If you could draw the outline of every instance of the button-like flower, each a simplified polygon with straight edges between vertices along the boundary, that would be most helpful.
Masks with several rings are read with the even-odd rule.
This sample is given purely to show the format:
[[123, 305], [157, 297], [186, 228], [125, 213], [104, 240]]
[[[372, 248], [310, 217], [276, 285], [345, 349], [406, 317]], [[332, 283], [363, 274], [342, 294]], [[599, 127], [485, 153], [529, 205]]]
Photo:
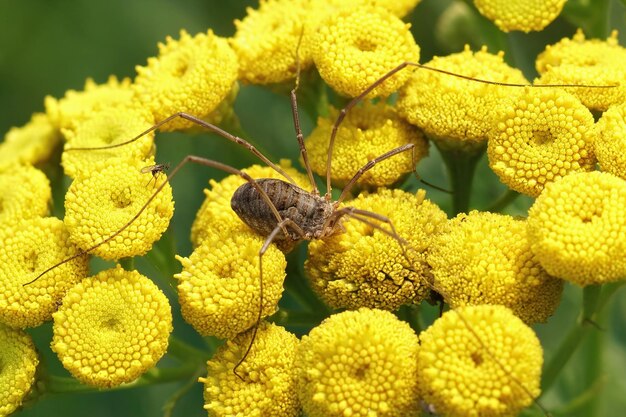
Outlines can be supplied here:
[[0, 416], [7, 416], [14, 412], [22, 403], [23, 400], [30, 390], [35, 380], [35, 373], [39, 360], [35, 347], [30, 336], [22, 330], [12, 329], [0, 323]]
[[[156, 187], [165, 181], [165, 177], [157, 178], [155, 185], [150, 173], [141, 173], [142, 168], [154, 164], [153, 160], [130, 162], [113, 158], [99, 163], [91, 168], [91, 176], [76, 178], [70, 186], [65, 199], [65, 221], [73, 242], [82, 249], [87, 249], [111, 237], [131, 221], [154, 193]], [[174, 207], [170, 185], [166, 184], [140, 215], [132, 223], [110, 240], [94, 249], [92, 253], [105, 259], [119, 259], [125, 257], [143, 255], [151, 249], [153, 243], [158, 240], [167, 227], [172, 216]]]
[[618, 44], [617, 31], [613, 31], [609, 37], [604, 41], [597, 39], [586, 39], [584, 34], [580, 28], [571, 39], [565, 38], [553, 45], [548, 45], [544, 51], [537, 57], [536, 67], [541, 76], [535, 83], [540, 84], [596, 85], [607, 86], [620, 86], [612, 88], [588, 88], [578, 87], [566, 89], [572, 94], [580, 99], [588, 108], [602, 111], [606, 110], [612, 105], [621, 103], [626, 100], [626, 49]]
[[[345, 184], [369, 161], [395, 148], [410, 143], [416, 144], [414, 150], [402, 153], [378, 164], [363, 175], [357, 184], [374, 187], [389, 186], [399, 181], [414, 169], [414, 164], [428, 154], [428, 143], [422, 134], [413, 126], [400, 117], [393, 108], [383, 102], [372, 104], [368, 102], [364, 106], [351, 109], [340, 126], [334, 143], [331, 175], [334, 183], [340, 186]], [[318, 124], [306, 141], [311, 168], [320, 175], [326, 176], [327, 154], [332, 129], [338, 112], [332, 111], [328, 117], [318, 119]]]
[[[488, 84], [460, 78], [423, 69], [418, 69], [413, 74], [409, 82], [402, 88], [397, 106], [399, 113], [411, 123], [421, 128], [429, 137], [439, 139], [441, 143], [457, 148], [465, 145], [469, 146], [485, 140], [488, 132], [494, 125], [488, 110], [505, 97], [511, 94], [511, 88]], [[490, 54], [484, 46], [480, 51], [473, 53], [466, 44], [465, 51], [443, 57], [436, 57], [425, 65], [470, 77], [498, 82], [528, 84], [521, 71], [508, 66], [503, 59], [503, 53]]]
[[545, 322], [558, 306], [563, 285], [562, 281], [547, 274], [530, 249], [530, 243], [526, 234], [526, 222], [509, 216], [485, 212], [472, 211], [469, 215], [461, 214], [449, 221], [443, 232], [435, 237], [428, 254], [428, 262], [431, 267], [436, 290], [441, 292], [446, 302], [453, 308], [465, 305], [490, 304], [499, 304], [508, 307], [526, 323]]
[[51, 198], [51, 191], [49, 181], [44, 173], [30, 165], [14, 165], [13, 167], [4, 171], [0, 171], [0, 224], [8, 224], [13, 221], [17, 221], [33, 217], [47, 216], [48, 212], [48, 208]]
[[626, 102], [612, 106], [606, 111], [602, 115], [595, 126], [597, 132], [597, 136], [594, 142], [594, 150], [602, 171], [608, 172], [621, 178], [626, 180], [626, 154], [623, 149], [626, 149]]
[[527, 223], [531, 248], [544, 268], [551, 274], [581, 285], [595, 284], [619, 280], [626, 278], [626, 213], [626, 181], [607, 173], [593, 172], [573, 174], [547, 187], [537, 199], [529, 211]]
[[391, 231], [389, 225], [374, 217], [362, 216], [368, 223], [353, 219], [344, 219], [345, 233], [340, 233], [324, 240], [316, 240], [309, 243], [309, 256], [304, 265], [312, 287], [323, 300], [334, 308], [345, 308], [372, 307], [395, 310], [402, 304], [421, 301], [430, 291], [426, 282], [429, 272], [424, 259], [432, 237], [446, 221], [446, 215], [439, 207], [424, 198], [424, 193], [412, 194], [399, 190], [380, 189], [376, 194], [362, 195], [349, 203], [351, 207], [372, 212], [379, 216], [385, 216], [392, 222], [397, 234], [395, 238], [372, 226], [379, 225], [382, 230]]
[[183, 317], [202, 335], [211, 335], [223, 338], [231, 338], [253, 326], [257, 320], [259, 310], [261, 285], [263, 292], [263, 318], [276, 312], [277, 304], [282, 294], [285, 275], [286, 261], [282, 252], [272, 244], [263, 256], [263, 274], [262, 279], [259, 267], [259, 253], [265, 239], [248, 229], [243, 229], [235, 233], [227, 229], [215, 228], [202, 242], [188, 258], [177, 256], [184, 269], [174, 277], [178, 279], [178, 293]]
[[298, 376], [298, 392], [305, 414], [310, 417], [377, 416], [381, 417], [418, 415], [419, 409], [417, 378], [417, 358], [419, 346], [417, 337], [408, 324], [399, 320], [390, 312], [362, 308], [356, 311], [346, 311], [329, 317], [303, 337], [297, 350], [296, 365]]
[[420, 349], [418, 353], [418, 385], [425, 402], [433, 407], [437, 414], [449, 417], [513, 416], [529, 405], [540, 393], [540, 379], [543, 356], [542, 349], [536, 334], [508, 309], [498, 305], [466, 306], [446, 313], [420, 334]]
[[144, 160], [151, 154], [153, 146], [154, 132], [145, 135], [139, 139], [126, 145], [109, 149], [85, 150], [72, 150], [72, 148], [96, 148], [114, 145], [128, 141], [147, 129], [153, 124], [153, 118], [149, 111], [139, 106], [129, 106], [107, 108], [93, 113], [82, 122], [72, 129], [63, 129], [63, 133], [66, 139], [65, 150], [62, 156], [62, 165], [66, 175], [74, 178], [80, 175], [89, 176], [97, 163], [112, 158], [124, 159], [130, 161]]
[[[279, 83], [294, 78], [296, 74], [296, 50], [304, 27], [303, 22], [311, 11], [309, 7], [310, 0], [261, 0], [258, 9], [247, 8], [247, 16], [242, 20], [235, 20], [236, 32], [230, 43], [237, 55], [239, 64], [239, 79], [248, 83], [259, 84]], [[301, 44], [298, 53], [301, 69], [305, 69], [313, 63], [310, 54], [305, 45]]]
[[2, 143], [0, 143], [0, 171], [5, 170], [12, 165], [21, 164], [38, 164], [48, 160], [57, 145], [60, 141], [61, 137], [57, 130], [50, 120], [47, 115], [40, 113], [34, 113], [29, 122], [23, 126], [11, 128], [6, 134]]
[[46, 218], [37, 217], [12, 224], [5, 224], [0, 229], [0, 267], [0, 321], [12, 327], [34, 327], [51, 318], [51, 314], [57, 310], [59, 302], [68, 289], [87, 276], [88, 266], [86, 257], [79, 257], [51, 270], [32, 283], [25, 285], [33, 280], [44, 270], [78, 253], [78, 249], [70, 243], [68, 231], [62, 221], [54, 217]]
[[500, 103], [494, 111], [495, 128], [490, 134], [488, 145], [489, 164], [500, 180], [514, 190], [535, 197], [543, 190], [545, 185], [572, 173], [594, 170], [596, 161], [593, 149], [593, 142], [595, 138], [594, 121], [592, 114], [577, 98], [559, 88], [536, 88], [526, 87], [520, 94], [514, 95]]
[[493, 21], [502, 31], [506, 32], [519, 30], [524, 32], [537, 31], [541, 31], [553, 21], [560, 14], [566, 0], [475, 0], [474, 2], [481, 14]]
[[[214, 229], [227, 230], [232, 230], [232, 233], [237, 233], [241, 230], [250, 230], [247, 226], [236, 214], [231, 208], [231, 199], [234, 192], [247, 181], [239, 175], [231, 175], [218, 182], [212, 179], [208, 181], [212, 190], [205, 189], [204, 193], [206, 197], [202, 205], [198, 211], [191, 230], [191, 240], [195, 248], [200, 245], [207, 235], [215, 233]], [[242, 170], [254, 179], [273, 178], [288, 181], [271, 167], [256, 165]], [[309, 191], [311, 187], [307, 176], [292, 168], [290, 160], [281, 160], [279, 165], [300, 187]]]
[[236, 369], [242, 380], [232, 371], [249, 346], [252, 331], [240, 334], [234, 339], [226, 342], [207, 363], [208, 377], [198, 379], [205, 385], [204, 396], [209, 417], [241, 416], [260, 417], [268, 416], [285, 417], [299, 416], [300, 408], [296, 390], [295, 353], [299, 342], [296, 336], [279, 326], [264, 322], [259, 327], [251, 350], [245, 361]]
[[53, 315], [54, 321], [52, 347], [67, 370], [83, 383], [100, 387], [111, 387], [134, 380], [157, 363], [166, 351], [172, 327], [171, 309], [167, 298], [151, 280], [135, 271], [126, 271], [118, 266], [113, 269], [106, 270], [74, 286], [65, 296], [61, 307]]
[[[134, 88], [140, 100], [154, 115], [155, 120], [159, 121], [178, 112], [186, 112], [198, 117], [205, 117], [218, 107], [221, 101], [227, 97], [237, 78], [238, 68], [236, 55], [229, 45], [227, 40], [217, 36], [210, 30], [206, 33], [200, 33], [192, 37], [186, 31], [181, 30], [179, 41], [167, 36], [165, 44], [159, 43], [159, 55], [148, 59], [147, 67], [136, 66], [137, 76], [134, 82]], [[160, 128], [168, 131], [188, 128], [195, 125], [186, 120], [176, 119]]]
[[[323, 80], [342, 95], [354, 97], [360, 94], [375, 81], [392, 69], [405, 61], [417, 62], [419, 58], [419, 48], [415, 42], [409, 29], [410, 25], [405, 23], [388, 11], [379, 7], [369, 7], [351, 8], [342, 8], [331, 14], [319, 27], [316, 34], [311, 39], [312, 54], [316, 66]], [[406, 82], [410, 74], [410, 70], [404, 70], [373, 90], [369, 97], [390, 95]]]

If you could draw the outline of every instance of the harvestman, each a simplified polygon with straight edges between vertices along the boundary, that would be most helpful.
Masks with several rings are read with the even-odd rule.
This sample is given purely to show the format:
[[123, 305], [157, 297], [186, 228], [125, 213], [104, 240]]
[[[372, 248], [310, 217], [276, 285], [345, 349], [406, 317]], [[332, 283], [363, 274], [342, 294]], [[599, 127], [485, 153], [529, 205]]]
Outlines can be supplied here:
[[[385, 74], [347, 104], [340, 112], [332, 128], [327, 157], [326, 174], [326, 193], [321, 197], [310, 167], [298, 116], [296, 91], [300, 80], [297, 75], [295, 86], [290, 95], [294, 126], [301, 154], [311, 187], [310, 193], [299, 187], [291, 177], [248, 142], [192, 115], [182, 112], [171, 115], [130, 140], [118, 144], [102, 147], [71, 148], [66, 151], [110, 149], [123, 146], [137, 140], [174, 119], [180, 118], [189, 121], [242, 146], [284, 177], [287, 181], [276, 179], [253, 179], [247, 173], [214, 160], [192, 155], [186, 156], [172, 171], [135, 215], [123, 226], [113, 234], [94, 245], [46, 269], [26, 285], [32, 283], [51, 270], [78, 257], [85, 255], [119, 235], [135, 221], [164, 187], [186, 164], [190, 162], [218, 169], [244, 178], [246, 182], [236, 190], [231, 201], [232, 208], [246, 224], [266, 239], [259, 252], [259, 308], [251, 339], [246, 351], [232, 371], [242, 380], [236, 369], [244, 362], [253, 345], [262, 316], [263, 302], [263, 286], [262, 257], [272, 243], [276, 243], [282, 250], [287, 251], [302, 240], [322, 239], [343, 232], [342, 221], [344, 217], [354, 218], [369, 225], [394, 238], [400, 245], [406, 259], [407, 242], [399, 236], [389, 218], [375, 213], [351, 207], [338, 208], [362, 175], [379, 163], [398, 154], [414, 149], [414, 144], [407, 144], [391, 150], [371, 160], [358, 170], [352, 178], [344, 187], [338, 199], [333, 202], [331, 196], [331, 165], [333, 148], [338, 129], [348, 111], [359, 103], [373, 90], [402, 69], [411, 66], [477, 82], [500, 86], [520, 87], [525, 85], [482, 80], [411, 62], [404, 62]], [[166, 169], [166, 165], [157, 164], [141, 169], [145, 173], [151, 173], [155, 177]], [[487, 348], [478, 335], [465, 320], [461, 318], [483, 347]], [[531, 398], [531, 393], [513, 375], [509, 375]], [[432, 290], [441, 294], [434, 284], [424, 279], [425, 284]], [[540, 85], [540, 87], [563, 87], [572, 85], [553, 85]], [[389, 230], [381, 227], [380, 223], [387, 223]], [[504, 365], [494, 358], [500, 367], [505, 370]], [[608, 87], [604, 86], [584, 86], [589, 87]], [[546, 411], [533, 399], [544, 412]]]

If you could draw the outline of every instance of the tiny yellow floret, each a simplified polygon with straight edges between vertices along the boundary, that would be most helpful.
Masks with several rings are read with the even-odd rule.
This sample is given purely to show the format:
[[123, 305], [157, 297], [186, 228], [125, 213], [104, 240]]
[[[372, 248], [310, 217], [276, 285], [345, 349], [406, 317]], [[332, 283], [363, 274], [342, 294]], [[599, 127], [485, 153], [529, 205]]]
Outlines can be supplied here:
[[516, 31], [522, 31], [527, 33], [531, 31], [541, 31], [551, 23], [561, 12], [566, 0], [475, 0], [474, 2], [480, 13], [495, 23], [503, 32]]
[[[179, 41], [168, 36], [165, 43], [159, 43], [159, 56], [148, 58], [147, 66], [136, 66], [137, 75], [133, 87], [142, 104], [149, 108], [157, 122], [178, 112], [185, 112], [201, 118], [209, 116], [229, 94], [237, 78], [238, 70], [237, 57], [225, 38], [218, 37], [210, 30], [205, 33], [200, 33], [192, 37], [185, 30], [181, 30]], [[185, 129], [196, 125], [188, 121], [180, 118], [160, 127], [166, 131]]]
[[608, 173], [593, 172], [570, 175], [548, 186], [538, 198], [530, 209], [527, 222], [531, 248], [544, 268], [553, 275], [580, 285], [600, 284], [626, 278], [626, 189], [626, 181]]
[[540, 379], [543, 360], [543, 350], [535, 333], [508, 309], [498, 305], [466, 306], [446, 312], [427, 329], [420, 334], [420, 348], [417, 361], [418, 371], [417, 382], [424, 402], [432, 407], [438, 415], [449, 417], [512, 417], [531, 404], [540, 393]]
[[204, 385], [205, 408], [208, 412], [209, 417], [224, 417], [235, 416], [258, 417], [272, 416], [277, 417], [294, 417], [300, 415], [300, 405], [296, 390], [295, 354], [299, 341], [296, 336], [279, 326], [264, 322], [260, 326], [250, 352], [243, 363], [236, 369], [242, 380], [232, 371], [249, 346], [252, 331], [240, 334], [235, 338], [226, 342], [207, 363], [208, 377], [199, 379]]
[[62, 364], [72, 375], [85, 384], [103, 388], [108, 388], [132, 381], [154, 366], [167, 350], [169, 336], [172, 330], [172, 316], [168, 299], [151, 280], [135, 271], [126, 271], [118, 266], [84, 280], [67, 292], [59, 309], [54, 315], [52, 350], [56, 352]]
[[38, 169], [30, 165], [16, 165], [11, 168], [4, 171], [0, 171], [0, 224], [8, 225], [9, 223], [33, 217], [38, 217], [47, 216], [49, 209], [49, 205], [51, 201], [51, 189], [48, 179], [44, 173]]
[[31, 337], [22, 330], [12, 329], [0, 323], [0, 416], [4, 417], [10, 415], [21, 405], [24, 398], [29, 392], [35, 380], [35, 373], [39, 361], [37, 353]]
[[4, 135], [4, 140], [0, 145], [0, 171], [5, 170], [12, 165], [21, 164], [39, 164], [49, 160], [56, 147], [60, 143], [61, 137], [57, 129], [46, 114], [38, 113], [34, 113], [28, 123], [20, 127], [13, 127]]
[[285, 275], [286, 261], [283, 253], [272, 244], [263, 256], [263, 276], [261, 277], [259, 266], [259, 252], [266, 239], [247, 229], [242, 229], [236, 233], [226, 229], [217, 228], [211, 231], [188, 258], [176, 256], [183, 266], [182, 271], [174, 276], [178, 281], [178, 292], [183, 318], [201, 334], [215, 336], [222, 338], [231, 338], [253, 326], [257, 322], [260, 300], [260, 284], [263, 289], [263, 302], [262, 317], [269, 316], [276, 311], [278, 302], [282, 294]]
[[595, 170], [596, 159], [593, 150], [593, 143], [596, 135], [592, 113], [576, 98], [560, 88], [538, 88], [526, 87], [522, 91], [502, 101], [493, 112], [495, 129], [489, 133], [488, 150], [489, 164], [501, 181], [514, 190], [533, 197], [539, 195], [546, 185], [572, 173]]
[[36, 217], [11, 224], [5, 224], [0, 229], [0, 267], [0, 321], [12, 327], [35, 327], [50, 319], [53, 312], [57, 310], [60, 300], [68, 289], [88, 275], [88, 259], [84, 255], [51, 270], [30, 284], [26, 285], [48, 268], [78, 253], [78, 249], [70, 243], [68, 231], [62, 221], [53, 217], [46, 218]]
[[626, 180], [626, 148], [626, 102], [609, 107], [608, 111], [605, 111], [595, 125], [597, 136], [594, 142], [594, 150], [601, 170], [612, 174]]
[[310, 417], [372, 417], [400, 417], [418, 415], [420, 408], [417, 381], [417, 357], [419, 349], [418, 338], [408, 324], [386, 311], [363, 308], [356, 311], [346, 311], [329, 317], [302, 339], [298, 347], [295, 365], [298, 376], [298, 392], [304, 412]]
[[[439, 207], [424, 198], [424, 193], [412, 194], [399, 190], [380, 189], [376, 194], [362, 195], [349, 202], [350, 207], [372, 212], [374, 217], [364, 216], [344, 220], [345, 231], [323, 240], [314, 240], [309, 243], [309, 256], [305, 264], [305, 269], [312, 287], [321, 298], [333, 308], [347, 308], [372, 307], [393, 310], [406, 303], [419, 303], [429, 292], [427, 277], [429, 273], [425, 260], [432, 236], [437, 233], [446, 220], [446, 215]], [[393, 229], [385, 221], [387, 217], [393, 225]], [[392, 229], [397, 233], [394, 239]]]
[[[342, 8], [333, 13], [321, 24], [316, 33], [311, 39], [311, 46], [314, 63], [325, 82], [342, 95], [354, 97], [360, 94], [375, 81], [398, 65], [406, 61], [419, 62], [419, 49], [409, 29], [410, 25], [405, 23], [388, 11], [379, 7], [362, 7], [358, 8]], [[405, 69], [372, 91], [368, 97], [388, 96], [398, 90], [406, 81], [410, 75], [410, 69]]]
[[[343, 186], [367, 163], [393, 149], [411, 143], [415, 145], [413, 149], [399, 154], [379, 163], [365, 173], [357, 183], [360, 187], [375, 187], [390, 186], [398, 182], [414, 169], [414, 165], [428, 154], [428, 142], [416, 127], [408, 123], [396, 113], [395, 109], [383, 102], [376, 104], [368, 102], [363, 106], [354, 108], [350, 110], [340, 126], [335, 139], [333, 151], [331, 175], [334, 185]], [[320, 117], [316, 127], [305, 141], [312, 170], [321, 176], [326, 176], [327, 157], [331, 134], [338, 112], [333, 109], [328, 117]]]
[[435, 288], [452, 308], [468, 305], [489, 304], [499, 304], [508, 307], [527, 324], [546, 321], [553, 313], [559, 303], [564, 281], [548, 275], [530, 249], [530, 242], [526, 233], [526, 222], [507, 215], [473, 211], [468, 214], [461, 214], [448, 222], [442, 233], [436, 236], [428, 252], [428, 263], [432, 268]]
[[[141, 169], [154, 164], [153, 159], [133, 162], [113, 158], [101, 162], [92, 167], [90, 176], [76, 178], [70, 186], [65, 198], [65, 221], [73, 242], [82, 249], [88, 249], [117, 234], [114, 238], [93, 249], [92, 253], [105, 259], [119, 259], [125, 257], [142, 255], [150, 250], [154, 242], [158, 240], [166, 229], [173, 214], [174, 204], [170, 185], [166, 184], [140, 215], [132, 223], [128, 224], [153, 195], [156, 188], [166, 181], [165, 176], [160, 176], [153, 182], [151, 173], [142, 173]], [[125, 230], [119, 230], [126, 225]]]

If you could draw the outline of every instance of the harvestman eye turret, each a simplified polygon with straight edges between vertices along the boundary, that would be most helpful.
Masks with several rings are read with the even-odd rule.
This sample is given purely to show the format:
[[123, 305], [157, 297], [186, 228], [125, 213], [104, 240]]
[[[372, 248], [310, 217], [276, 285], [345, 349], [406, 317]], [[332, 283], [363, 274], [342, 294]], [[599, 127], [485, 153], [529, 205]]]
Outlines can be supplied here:
[[[405, 62], [385, 74], [349, 103], [341, 110], [332, 130], [328, 151], [326, 170], [326, 193], [321, 196], [316, 184], [309, 163], [298, 116], [296, 92], [299, 80], [297, 75], [295, 87], [291, 92], [291, 102], [294, 125], [301, 154], [311, 187], [311, 192], [300, 188], [286, 172], [267, 158], [250, 143], [194, 116], [184, 113], [177, 113], [161, 121], [135, 137], [123, 143], [99, 148], [73, 148], [66, 151], [84, 151], [115, 148], [131, 143], [176, 118], [188, 120], [245, 148], [284, 177], [286, 181], [277, 179], [254, 179], [244, 172], [215, 160], [189, 155], [184, 158], [158, 187], [134, 217], [115, 233], [87, 249], [50, 267], [38, 275], [31, 283], [51, 270], [78, 257], [89, 253], [99, 246], [112, 240], [132, 224], [165, 186], [186, 164], [190, 162], [218, 169], [241, 177], [247, 181], [236, 190], [231, 200], [231, 207], [245, 223], [266, 239], [259, 251], [259, 309], [249, 345], [233, 370], [239, 378], [244, 379], [237, 371], [248, 355], [254, 344], [256, 333], [262, 317], [263, 295], [263, 256], [272, 242], [285, 252], [289, 250], [302, 240], [322, 239], [343, 232], [342, 220], [346, 217], [361, 221], [394, 238], [402, 248], [404, 255], [408, 259], [406, 251], [410, 249], [405, 240], [398, 236], [391, 221], [385, 216], [351, 207], [338, 208], [363, 174], [379, 163], [398, 154], [413, 150], [414, 144], [407, 144], [391, 150], [373, 159], [359, 169], [347, 183], [336, 201], [331, 200], [331, 170], [333, 146], [338, 129], [348, 111], [361, 101], [374, 89], [396, 73], [407, 67], [412, 66], [476, 82], [495, 85], [518, 87], [522, 85], [482, 80], [415, 63]], [[141, 169], [146, 173], [159, 174], [166, 166], [158, 164]], [[434, 291], [441, 293], [432, 283], [424, 280], [424, 284]], [[486, 348], [479, 335], [475, 334], [480, 343]], [[536, 87], [555, 87], [555, 85], [542, 85]], [[520, 382], [515, 382], [524, 388]]]

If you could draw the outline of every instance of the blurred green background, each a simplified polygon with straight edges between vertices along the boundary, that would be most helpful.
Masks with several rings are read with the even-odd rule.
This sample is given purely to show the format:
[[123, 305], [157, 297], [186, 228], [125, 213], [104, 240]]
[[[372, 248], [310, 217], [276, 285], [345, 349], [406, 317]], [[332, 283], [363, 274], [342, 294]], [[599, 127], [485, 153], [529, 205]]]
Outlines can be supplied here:
[[[256, 6], [257, 1], [175, 0], [147, 0], [98, 2], [83, 0], [31, 0], [19, 1], [0, 0], [0, 132], [26, 123], [33, 112], [42, 111], [44, 95], [62, 97], [67, 89], [81, 89], [87, 76], [103, 83], [110, 74], [133, 77], [135, 65], [144, 65], [148, 56], [156, 55], [156, 44], [168, 35], [176, 37], [182, 28], [193, 34], [211, 27], [218, 35], [229, 36], [234, 33], [233, 19], [245, 16], [246, 5]], [[589, 36], [606, 37], [612, 28], [619, 28], [622, 45], [626, 34], [626, 17], [623, 5], [618, 0], [569, 0], [562, 16], [541, 33], [502, 34], [492, 24], [481, 17], [466, 2], [447, 0], [424, 0], [409, 18], [415, 37], [422, 50], [422, 63], [434, 56], [459, 51], [467, 42], [475, 49], [486, 43], [492, 52], [503, 49], [509, 62], [523, 70], [532, 80], [534, 57], [547, 45], [572, 34], [581, 25]], [[566, 401], [577, 401], [579, 407], [557, 415], [586, 416], [623, 416], [626, 405], [626, 334], [623, 329], [626, 316], [626, 303], [622, 290], [598, 323], [599, 328], [572, 359], [556, 385], [541, 402], [552, 411], [558, 411]], [[185, 382], [104, 393], [50, 395], [17, 414], [21, 416], [158, 416], [165, 401]], [[253, 133], [253, 140], [267, 150], [272, 159], [296, 158], [298, 151], [295, 140], [288, 98], [259, 87], [243, 86], [235, 104], [245, 132]], [[198, 154], [241, 168], [255, 162], [251, 156], [220, 138], [202, 134], [168, 134], [158, 140], [158, 161], [176, 164], [185, 154]], [[222, 173], [191, 166], [174, 181], [176, 211], [171, 239], [179, 254], [188, 255], [191, 249], [188, 239], [190, 225], [203, 198], [202, 189], [210, 176], [222, 177]], [[549, 357], [580, 311], [581, 290], [569, 286], [560, 308], [548, 324], [536, 326]], [[483, 160], [479, 166], [471, 206], [482, 210], [499, 194], [505, 190]], [[193, 384], [191, 391], [181, 399], [174, 410], [174, 416], [204, 416], [201, 384]], [[420, 175], [430, 182], [446, 186], [445, 170], [434, 148], [431, 157], [419, 164]], [[43, 326], [33, 332], [46, 358], [54, 363], [54, 356], [45, 345], [50, 336], [50, 326]], [[199, 337], [177, 315], [175, 323], [176, 333], [200, 347]], [[148, 263], [147, 269], [152, 268], [176, 308], [174, 292], [166, 271]], [[531, 199], [519, 198], [508, 211], [523, 216]], [[450, 206], [446, 194], [429, 189], [429, 196], [447, 210]], [[305, 135], [312, 125], [310, 118], [302, 113]], [[56, 211], [60, 215], [62, 202], [56, 201]]]

